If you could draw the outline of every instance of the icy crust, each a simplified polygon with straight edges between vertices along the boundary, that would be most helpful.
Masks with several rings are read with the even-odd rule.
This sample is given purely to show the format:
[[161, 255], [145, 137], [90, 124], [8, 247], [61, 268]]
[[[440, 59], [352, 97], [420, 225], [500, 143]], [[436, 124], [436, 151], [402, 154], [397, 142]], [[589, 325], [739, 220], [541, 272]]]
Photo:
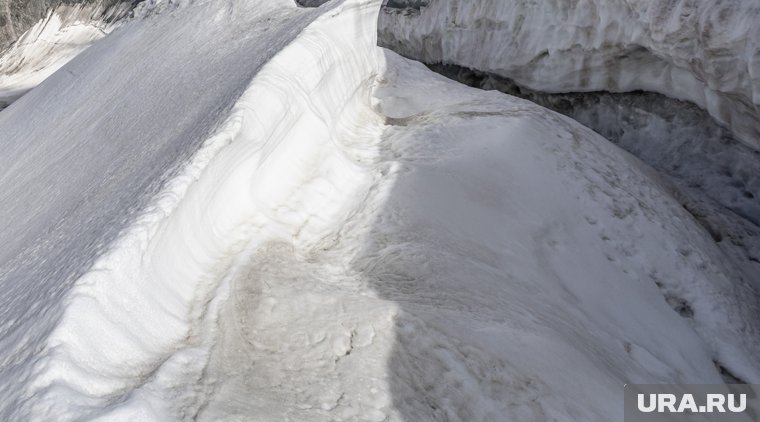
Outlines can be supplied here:
[[544, 92], [572, 92], [605, 90], [615, 92], [639, 90], [656, 92], [678, 99], [690, 101], [705, 109], [720, 122], [727, 125], [748, 145], [760, 150], [760, 5], [752, 1], [670, 0], [586, 0], [582, 1], [566, 0], [544, 2], [487, 0], [482, 1], [428, 0], [423, 2], [387, 1], [379, 18], [379, 43], [406, 56], [426, 62], [454, 64], [510, 78], [525, 87]]

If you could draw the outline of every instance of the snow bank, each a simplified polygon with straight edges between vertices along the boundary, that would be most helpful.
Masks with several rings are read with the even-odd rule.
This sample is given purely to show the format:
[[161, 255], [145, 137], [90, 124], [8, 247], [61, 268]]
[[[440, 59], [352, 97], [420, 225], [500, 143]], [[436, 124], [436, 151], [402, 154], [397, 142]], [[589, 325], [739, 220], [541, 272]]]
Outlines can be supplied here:
[[672, 196], [670, 189], [652, 170], [587, 128], [531, 103], [501, 94], [470, 89], [434, 74], [422, 66], [389, 55], [383, 83], [374, 93], [391, 126], [384, 135], [384, 148], [394, 156], [393, 185], [365, 238], [365, 248], [354, 260], [354, 270], [366, 278], [381, 298], [395, 301], [401, 307], [396, 323], [396, 343], [389, 364], [395, 408], [405, 420], [622, 420], [622, 386], [626, 383], [721, 383], [715, 360], [746, 381], [755, 382], [760, 375], [760, 327], [758, 323], [758, 291], [752, 280], [742, 280], [713, 239]]
[[[3, 246], [0, 252], [0, 348], [4, 364], [0, 366], [0, 419], [26, 421], [33, 410], [42, 416], [59, 408], [47, 409], [44, 397], [73, 397], [72, 406], [61, 410], [61, 418], [87, 413], [130, 395], [126, 389], [107, 397], [87, 396], [88, 392], [113, 391], [114, 386], [139, 384], [157, 362], [140, 367], [141, 359], [156, 348], [124, 361], [121, 370], [101, 374], [65, 369], [64, 359], [47, 355], [66, 356], [66, 347], [52, 343], [51, 336], [64, 314], [72, 285], [92, 266], [95, 259], [114, 248], [114, 241], [143, 213], [157, 195], [230, 115], [231, 109], [259, 70], [324, 10], [297, 8], [290, 0], [274, 2], [202, 2], [143, 20], [135, 20], [93, 45], [0, 114], [0, 217], [5, 223], [0, 229]], [[130, 301], [165, 307], [159, 296], [154, 302], [150, 290]], [[70, 341], [97, 342], [98, 338], [89, 336]], [[132, 284], [130, 274], [113, 277]], [[93, 359], [113, 362], [110, 354]], [[50, 399], [59, 407], [66, 403]], [[126, 372], [130, 380], [118, 378]], [[129, 300], [125, 295], [115, 301]], [[46, 377], [52, 382], [36, 381]]]
[[[748, 382], [760, 382], [756, 289], [740, 282], [709, 235], [673, 198], [669, 190], [650, 169], [588, 129], [537, 106], [506, 95], [467, 88], [375, 46], [378, 1], [331, 2], [318, 9], [302, 9], [284, 0], [251, 4], [206, 2], [150, 24], [129, 26], [83, 54], [66, 68], [81, 71], [94, 63], [108, 66], [92, 79], [97, 94], [118, 103], [123, 114], [99, 120], [104, 104], [42, 101], [70, 80], [59, 73], [0, 115], [0, 127], [14, 129], [5, 145], [14, 161], [0, 178], [52, 194], [27, 220], [24, 194], [6, 183], [0, 214], [15, 223], [49, 229], [38, 236], [50, 242], [79, 235], [96, 245], [102, 208], [131, 223], [72, 288], [58, 277], [67, 255], [48, 254], [36, 237], [17, 249], [53, 261], [43, 280], [2, 278], [3, 283], [43, 292], [32, 304], [34, 320], [24, 319], [25, 296], [0, 293], [5, 330], [22, 340], [0, 349], [18, 383], [9, 391], [10, 376], [2, 376], [0, 414], [7, 419], [212, 420], [242, 418], [312, 420], [620, 420], [622, 385], [627, 382], [721, 382], [714, 360]], [[34, 131], [42, 117], [23, 123], [4, 121], [37, 104], [67, 113], [73, 104], [74, 123], [56, 126], [76, 135], [70, 149]], [[160, 192], [144, 204], [131, 198], [149, 190], [131, 182], [143, 174], [162, 182]], [[37, 173], [52, 185], [61, 178], [84, 192], [64, 193], [23, 181]], [[76, 172], [104, 160], [129, 180]], [[154, 70], [142, 79], [120, 66], [122, 57]], [[59, 152], [40, 165], [23, 168], [40, 147]], [[76, 206], [51, 224], [36, 214], [54, 214], [71, 201]], [[105, 130], [112, 139], [94, 138], [89, 125]], [[29, 344], [28, 359], [11, 349], [19, 344]], [[110, 155], [100, 151], [113, 143], [124, 147]], [[168, 159], [191, 151], [188, 162]], [[202, 120], [213, 112], [225, 120]], [[189, 97], [187, 86], [204, 94]], [[136, 219], [125, 208], [142, 210]]]
[[604, 90], [615, 92], [639, 90], [656, 92], [698, 104], [719, 121], [729, 126], [748, 145], [760, 150], [760, 24], [760, 6], [753, 2], [728, 2], [677, 0], [648, 1], [598, 0], [541, 2], [488, 0], [475, 2], [453, 0], [426, 0], [422, 1], [387, 1], [380, 16], [380, 43], [406, 56], [427, 62], [455, 64], [511, 78], [521, 85], [543, 92], [570, 92]]
[[[278, 142], [260, 175], [265, 181], [247, 187], [258, 200], [246, 218], [223, 218], [236, 228], [220, 239], [239, 234], [250, 239], [223, 276], [204, 332], [213, 346], [203, 372], [200, 421], [256, 415], [263, 420], [471, 420], [620, 419], [619, 393], [626, 382], [721, 383], [716, 361], [747, 381], [757, 379], [758, 333], [756, 291], [749, 281], [742, 283], [708, 233], [689, 215], [649, 169], [593, 132], [537, 106], [507, 96], [465, 88], [389, 53], [385, 66], [374, 57], [370, 5], [359, 10], [350, 3], [316, 22], [278, 58], [290, 66], [289, 73], [306, 74], [295, 69], [320, 69], [319, 90], [309, 97], [309, 110], [323, 116], [339, 114], [338, 125], [328, 124], [330, 144], [318, 143], [321, 125], [307, 119], [303, 126], [309, 137], [296, 128]], [[234, 210], [246, 210], [247, 204], [233, 195], [225, 199], [187, 202], [190, 207], [235, 203]], [[250, 172], [258, 166], [242, 159], [222, 164], [227, 172]], [[344, 83], [361, 88], [350, 96], [337, 97], [332, 92]], [[217, 191], [226, 190], [218, 173], [208, 173]], [[328, 174], [329, 189], [311, 190]], [[328, 200], [311, 203], [311, 191]], [[304, 213], [320, 223], [304, 225]], [[377, 85], [369, 99], [366, 91], [374, 80]], [[276, 86], [290, 86], [285, 77]], [[322, 159], [336, 152], [340, 159]]]
[[[69, 295], [63, 318], [49, 338], [35, 369], [36, 375], [26, 394], [35, 397], [31, 414], [42, 419], [72, 420], [84, 414], [96, 415], [113, 403], [107, 417], [165, 420], [169, 415], [197, 411], [197, 391], [177, 389], [175, 384], [191, 383], [201, 377], [214, 334], [197, 331], [216, 316], [208, 308], [222, 279], [245, 249], [278, 240], [307, 248], [339, 230], [346, 217], [363, 198], [372, 175], [361, 163], [374, 155], [370, 144], [360, 141], [373, 140], [372, 129], [361, 126], [369, 94], [368, 87], [377, 66], [377, 52], [358, 52], [375, 44], [372, 31], [357, 32], [348, 16], [340, 21], [339, 31], [327, 30], [335, 10], [323, 18], [329, 22], [316, 24], [267, 64], [254, 79], [224, 125], [204, 146], [106, 256], [100, 258]], [[362, 14], [376, 14], [376, 7], [364, 6]]]

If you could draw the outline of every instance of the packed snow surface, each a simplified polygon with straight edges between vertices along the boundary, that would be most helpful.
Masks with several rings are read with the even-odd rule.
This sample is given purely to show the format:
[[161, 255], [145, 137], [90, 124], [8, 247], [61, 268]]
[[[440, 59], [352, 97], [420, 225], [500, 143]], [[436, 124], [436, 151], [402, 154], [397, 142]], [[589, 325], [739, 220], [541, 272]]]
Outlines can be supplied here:
[[606, 138], [646, 162], [672, 183], [674, 194], [686, 209], [708, 230], [715, 241], [733, 260], [733, 264], [747, 280], [757, 280], [760, 272], [760, 164], [760, 153], [736, 140], [730, 130], [718, 124], [703, 110], [692, 104], [653, 93], [636, 92], [628, 93], [614, 93], [604, 92], [553, 94], [533, 91], [516, 85], [513, 81], [474, 70], [451, 65], [432, 65], [434, 70], [454, 79], [479, 88], [510, 93], [566, 115], [601, 134]]
[[760, 3], [752, 1], [676, 0], [561, 0], [556, 1], [502, 0], [387, 0], [380, 18], [380, 43], [402, 54], [425, 62], [454, 64], [511, 78], [521, 85], [542, 92], [628, 91], [641, 90], [655, 92], [694, 103], [705, 109], [720, 122], [727, 125], [748, 145], [760, 150], [760, 24]]
[[747, 382], [760, 382], [760, 315], [757, 287], [740, 277], [711, 236], [674, 197], [671, 188], [652, 169], [582, 125], [521, 99], [466, 87], [375, 45], [379, 1], [337, 0], [318, 8], [298, 8], [290, 1], [223, 0], [196, 3], [126, 24], [85, 51], [0, 114], [0, 241], [0, 419], [7, 420], [537, 420], [622, 420], [622, 385], [629, 382], [721, 383], [718, 364]]

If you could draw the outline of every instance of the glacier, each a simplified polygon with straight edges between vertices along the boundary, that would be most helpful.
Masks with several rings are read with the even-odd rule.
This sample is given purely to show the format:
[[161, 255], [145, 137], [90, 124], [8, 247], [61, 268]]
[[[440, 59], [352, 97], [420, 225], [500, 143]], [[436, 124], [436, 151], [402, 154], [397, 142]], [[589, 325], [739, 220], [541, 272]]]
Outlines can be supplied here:
[[[760, 383], [760, 296], [751, 261], [745, 268], [683, 204], [682, 188], [589, 128], [534, 103], [505, 94], [464, 86], [378, 45], [386, 24], [379, 0], [350, 0], [296, 4], [289, 0], [196, 0], [164, 5], [120, 22], [61, 61], [56, 71], [0, 113], [0, 240], [0, 420], [622, 420], [621, 394], [624, 383], [721, 383], [727, 378]], [[417, 2], [405, 14], [428, 13], [428, 2]], [[16, 55], [44, 58], [51, 51], [31, 49]]]

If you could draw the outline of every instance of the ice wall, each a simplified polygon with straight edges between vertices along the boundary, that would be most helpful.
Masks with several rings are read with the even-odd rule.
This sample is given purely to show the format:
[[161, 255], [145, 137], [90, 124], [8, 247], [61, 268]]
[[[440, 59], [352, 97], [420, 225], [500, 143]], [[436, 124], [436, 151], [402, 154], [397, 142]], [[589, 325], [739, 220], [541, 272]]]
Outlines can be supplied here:
[[742, 141], [756, 149], [760, 148], [760, 24], [760, 6], [755, 2], [692, 0], [600, 0], [516, 1], [485, 0], [476, 2], [455, 0], [387, 0], [379, 17], [379, 43], [409, 57], [428, 63], [454, 64], [510, 78], [525, 87], [544, 92], [575, 92], [605, 90], [615, 92], [639, 90], [657, 92], [678, 99], [690, 101], [705, 109], [720, 122], [729, 126]]

